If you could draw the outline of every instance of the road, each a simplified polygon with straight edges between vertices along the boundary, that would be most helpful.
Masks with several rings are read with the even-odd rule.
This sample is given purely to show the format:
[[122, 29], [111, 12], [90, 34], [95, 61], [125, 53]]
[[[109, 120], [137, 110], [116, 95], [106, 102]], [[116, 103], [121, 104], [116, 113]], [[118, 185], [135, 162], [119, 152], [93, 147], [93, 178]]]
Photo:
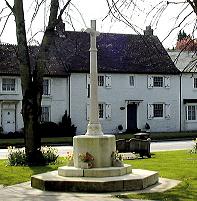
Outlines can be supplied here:
[[[163, 151], [178, 150], [191, 149], [193, 147], [194, 143], [193, 141], [189, 140], [187, 141], [174, 141], [156, 142], [151, 142], [151, 152]], [[68, 152], [72, 152], [73, 148], [72, 146], [56, 146], [57, 150], [58, 148], [58, 153], [60, 156], [64, 156], [68, 154]], [[6, 159], [8, 154], [8, 150], [6, 149], [0, 149], [0, 159]]]

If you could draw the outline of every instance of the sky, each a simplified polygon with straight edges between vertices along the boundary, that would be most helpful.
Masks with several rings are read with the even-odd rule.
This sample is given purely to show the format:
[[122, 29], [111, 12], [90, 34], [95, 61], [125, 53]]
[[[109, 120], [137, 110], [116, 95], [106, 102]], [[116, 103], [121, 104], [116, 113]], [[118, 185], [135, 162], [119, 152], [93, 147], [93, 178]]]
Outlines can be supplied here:
[[[131, 27], [120, 21], [115, 20], [110, 16], [105, 18], [108, 14], [109, 9], [106, 0], [72, 0], [72, 5], [70, 5], [68, 15], [63, 17], [66, 26], [65, 27], [66, 30], [73, 30], [73, 26], [76, 31], [80, 31], [90, 26], [90, 20], [94, 18], [97, 22], [97, 30], [100, 32], [109, 32], [116, 33], [133, 34], [137, 34]], [[160, 40], [166, 48], [171, 48], [175, 45], [179, 28], [172, 32], [172, 34], [164, 40], [170, 31], [174, 26], [175, 22], [175, 18], [178, 14], [181, 9], [183, 9], [183, 5], [175, 4], [170, 5], [159, 19], [159, 23], [151, 23], [156, 12], [162, 6], [159, 6], [150, 13], [147, 18], [147, 13], [152, 9], [154, 5], [158, 4], [159, 0], [136, 0], [139, 8], [135, 7], [134, 10], [131, 6], [129, 10], [124, 9], [121, 13], [125, 16], [128, 16], [128, 22], [133, 25], [136, 25], [137, 33], [142, 34], [145, 27], [151, 24], [154, 31], [154, 35], [157, 35]], [[33, 10], [35, 10], [35, 5], [31, 4], [32, 0], [24, 0], [24, 7], [26, 24], [27, 36], [29, 41], [34, 35], [34, 41], [40, 41], [42, 37], [42, 32], [39, 32], [44, 30], [44, 26], [46, 23], [47, 19], [46, 17], [44, 21], [44, 16], [48, 9], [44, 9], [44, 7], [41, 7], [32, 25], [32, 29], [29, 30], [30, 21], [33, 14]], [[2, 35], [0, 39], [2, 43], [9, 43], [16, 44], [15, 25], [13, 16], [11, 16]], [[183, 29], [185, 29], [186, 33], [191, 33], [193, 26], [189, 25]], [[0, 20], [0, 32], [1, 32], [3, 25], [4, 20]], [[0, 11], [4, 6], [4, 0], [1, 0]], [[191, 16], [187, 21], [188, 23], [192, 22], [194, 16]], [[3, 12], [4, 15], [9, 13], [9, 8]], [[9, 0], [9, 4], [13, 5], [13, 0]], [[182, 18], [176, 23], [178, 25]], [[189, 8], [185, 11], [192, 11]], [[70, 18], [72, 21], [72, 26], [70, 23]], [[185, 17], [186, 14], [183, 13]], [[176, 0], [177, 2], [180, 0]], [[180, 26], [181, 28], [184, 26]], [[59, 1], [62, 2], [63, 0]]]

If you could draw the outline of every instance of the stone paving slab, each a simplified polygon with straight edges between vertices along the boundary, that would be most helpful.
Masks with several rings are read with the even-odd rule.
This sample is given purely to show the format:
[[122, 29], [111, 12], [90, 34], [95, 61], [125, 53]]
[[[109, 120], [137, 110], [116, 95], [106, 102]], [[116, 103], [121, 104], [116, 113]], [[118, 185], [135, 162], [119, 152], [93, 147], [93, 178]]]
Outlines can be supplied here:
[[[3, 201], [57, 201], [93, 201], [91, 200], [98, 201], [140, 201], [136, 199], [126, 199], [112, 198], [112, 196], [120, 194], [124, 195], [122, 194], [144, 193], [163, 192], [172, 188], [179, 184], [182, 181], [168, 179], [164, 178], [159, 178], [159, 183], [143, 190], [138, 191], [126, 192], [103, 193], [78, 193], [60, 192], [53, 192], [43, 191], [31, 187], [30, 182], [27, 182], [11, 186], [0, 188], [0, 200]], [[142, 201], [146, 201], [144, 200], [139, 200]]]

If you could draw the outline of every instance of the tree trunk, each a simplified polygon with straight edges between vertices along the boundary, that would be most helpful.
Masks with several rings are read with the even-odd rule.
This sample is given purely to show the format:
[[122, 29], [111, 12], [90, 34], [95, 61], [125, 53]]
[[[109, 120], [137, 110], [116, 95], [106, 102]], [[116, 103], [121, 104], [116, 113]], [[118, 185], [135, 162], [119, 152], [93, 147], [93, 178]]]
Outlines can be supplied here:
[[71, 0], [68, 0], [67, 4], [63, 8], [60, 12], [60, 15], [58, 16], [59, 0], [51, 0], [50, 14], [49, 19], [48, 25], [44, 34], [42, 42], [37, 57], [35, 68], [33, 74], [33, 78], [32, 80], [30, 61], [27, 43], [26, 37], [25, 24], [23, 5], [23, 0], [14, 0], [14, 6], [13, 10], [6, 0], [8, 6], [10, 7], [13, 12], [15, 17], [17, 41], [18, 45], [18, 50], [17, 54], [19, 63], [21, 80], [23, 98], [22, 103], [22, 112], [24, 125], [25, 141], [25, 149], [29, 164], [35, 165], [40, 164], [44, 162], [43, 157], [40, 150], [41, 146], [41, 137], [39, 131], [39, 126], [41, 111], [41, 104], [43, 89], [43, 79], [44, 71], [46, 68], [46, 61], [49, 57], [48, 55], [51, 45], [54, 45], [55, 27], [60, 20], [62, 14], [67, 7]]
[[40, 149], [41, 145], [41, 139], [38, 130], [39, 121], [38, 115], [39, 117], [39, 107], [38, 103], [35, 98], [37, 93], [34, 83], [32, 82], [31, 69], [28, 49], [26, 37], [25, 24], [23, 6], [23, 0], [14, 0], [14, 13], [16, 25], [16, 31], [18, 47], [17, 55], [19, 63], [21, 80], [22, 92], [23, 96], [22, 105], [22, 112], [24, 125], [25, 143], [26, 154], [28, 159], [29, 164], [43, 163], [43, 159], [39, 149]]

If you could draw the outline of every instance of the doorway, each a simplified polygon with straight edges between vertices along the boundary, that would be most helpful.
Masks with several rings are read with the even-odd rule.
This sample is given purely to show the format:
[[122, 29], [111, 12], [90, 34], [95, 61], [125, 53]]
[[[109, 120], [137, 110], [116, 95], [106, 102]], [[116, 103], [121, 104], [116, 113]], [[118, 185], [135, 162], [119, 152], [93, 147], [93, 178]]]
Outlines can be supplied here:
[[15, 110], [13, 109], [3, 109], [2, 112], [2, 123], [3, 131], [6, 133], [11, 132], [15, 132]]
[[137, 104], [133, 103], [134, 104], [128, 104], [127, 107], [127, 132], [136, 132], [138, 130], [137, 125]]

